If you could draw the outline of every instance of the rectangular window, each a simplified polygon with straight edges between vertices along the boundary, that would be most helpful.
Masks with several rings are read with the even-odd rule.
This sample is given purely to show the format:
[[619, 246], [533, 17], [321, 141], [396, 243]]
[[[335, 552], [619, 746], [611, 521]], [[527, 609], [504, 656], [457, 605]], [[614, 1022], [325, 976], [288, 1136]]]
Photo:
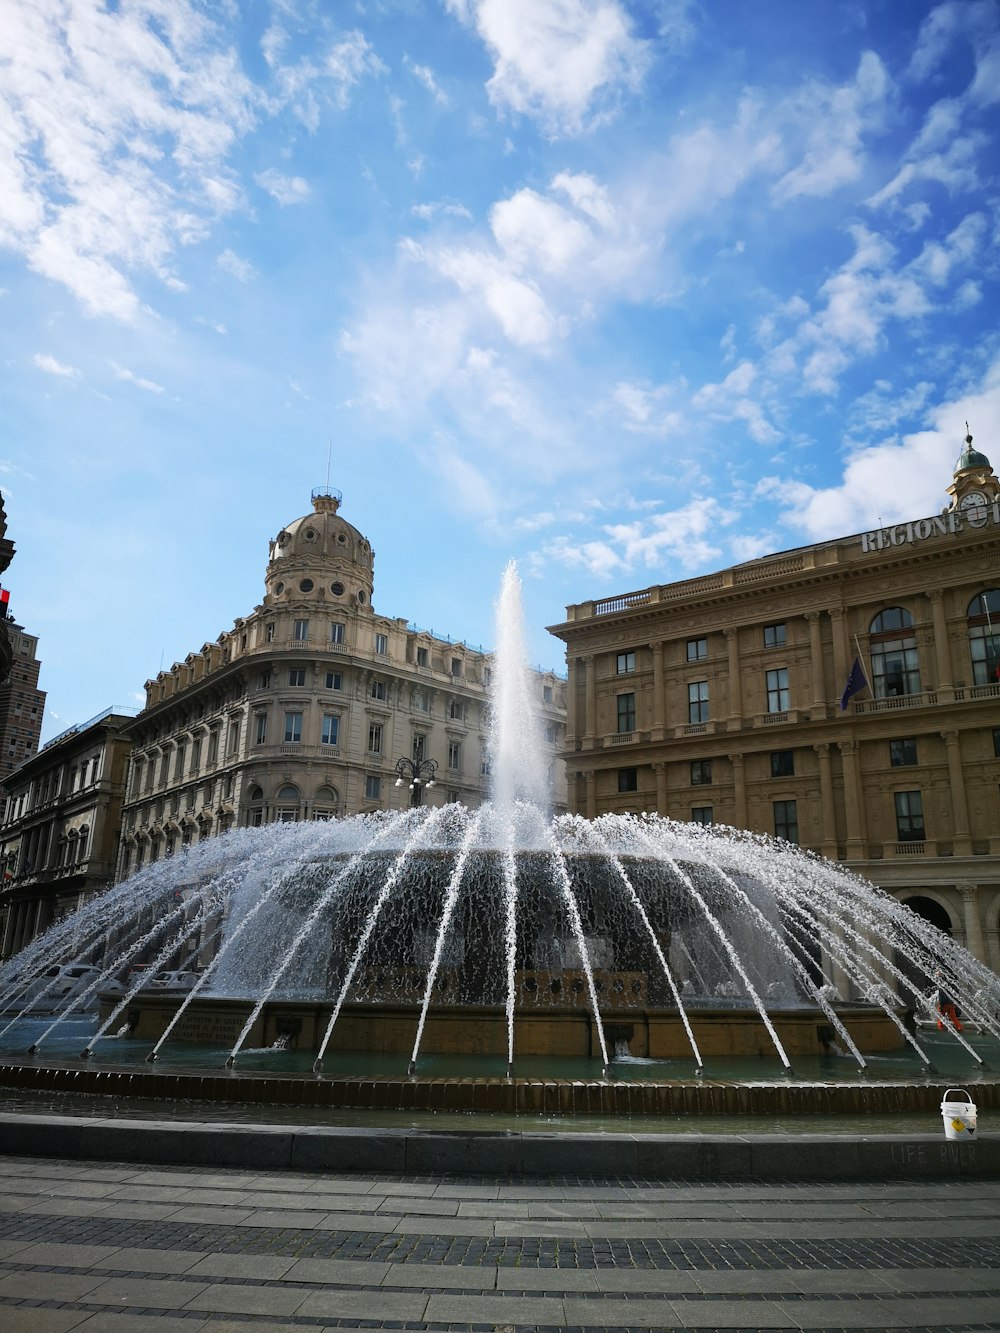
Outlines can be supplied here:
[[300, 743], [302, 734], [302, 713], [298, 711], [289, 711], [284, 714], [284, 743]]
[[288, 675], [288, 682], [289, 686], [298, 687], [304, 687], [306, 682], [304, 669], [290, 669]]
[[901, 791], [894, 794], [897, 834], [897, 841], [923, 841], [925, 837], [925, 829], [921, 791]]
[[219, 733], [217, 728], [213, 728], [209, 734], [209, 740], [207, 762], [211, 764], [217, 761], [218, 755]]
[[195, 737], [192, 743], [190, 768], [189, 772], [193, 774], [197, 773], [201, 765], [202, 738], [200, 735]]
[[775, 836], [797, 844], [799, 840], [797, 817], [797, 803], [793, 800], [788, 801], [774, 801], [773, 806], [774, 826]]
[[545, 739], [548, 744], [558, 744], [561, 734], [561, 724], [556, 722], [547, 722], [545, 725]]
[[381, 797], [381, 777], [377, 775], [366, 775], [365, 786], [365, 799], [372, 801], [378, 801]]
[[386, 685], [384, 681], [375, 680], [371, 682], [370, 691], [370, 697], [378, 701], [385, 701], [386, 697]]
[[451, 673], [453, 677], [460, 677], [462, 674], [462, 659], [454, 657], [451, 660]]
[[632, 733], [635, 729], [635, 693], [617, 695], [617, 730], [619, 734]]
[[238, 720], [231, 720], [228, 727], [227, 742], [227, 754], [234, 755], [237, 753], [239, 746], [239, 739], [240, 725]]
[[916, 741], [912, 738], [893, 740], [889, 742], [890, 765], [894, 767], [914, 765], [918, 764]]
[[633, 767], [618, 770], [618, 789], [619, 793], [627, 793], [637, 791], [638, 786], [637, 777], [637, 769]]
[[793, 776], [795, 771], [794, 758], [794, 750], [783, 750], [782, 751], [772, 752], [770, 758], [772, 777], [782, 777]]
[[265, 636], [266, 642], [271, 642], [274, 640], [275, 630], [274, 622], [270, 622], [266, 625]]
[[448, 768], [451, 770], [461, 770], [461, 743], [456, 741], [449, 741], [448, 746]]
[[707, 658], [707, 638], [689, 639], [686, 646], [686, 656], [688, 662], [703, 660]]
[[429, 711], [429, 700], [427, 694], [422, 691], [415, 691], [413, 698], [413, 703], [415, 708], [426, 713]]
[[369, 727], [368, 742], [368, 752], [375, 754], [381, 754], [383, 745], [383, 728], [381, 724], [377, 723], [370, 723]]
[[994, 757], [1000, 758], [1000, 728], [993, 730], [993, 743]]
[[708, 721], [709, 715], [708, 681], [697, 681], [688, 683], [689, 709], [689, 723], [695, 724]]
[[184, 776], [184, 768], [186, 751], [184, 743], [179, 743], [177, 747], [174, 774], [175, 783], [181, 781]]
[[790, 696], [788, 682], [788, 668], [780, 668], [767, 671], [766, 676], [767, 698], [767, 710], [769, 714], [788, 712]]
[[414, 763], [420, 764], [425, 759], [425, 746], [426, 738], [424, 734], [416, 734], [413, 739], [412, 750], [412, 756]]
[[712, 760], [697, 760], [690, 763], [690, 780], [692, 785], [697, 785], [710, 784], [712, 781]]
[[343, 644], [345, 640], [345, 626], [343, 622], [333, 621], [330, 626], [330, 642], [334, 644]]
[[456, 700], [451, 700], [449, 706], [449, 717], [454, 720], [465, 720], [465, 705], [464, 701]]
[[376, 633], [374, 643], [376, 654], [384, 656], [388, 654], [388, 640], [387, 635], [380, 633]]
[[871, 665], [873, 676], [874, 694], [876, 698], [885, 698], [919, 694], [921, 689], [918, 651], [915, 638], [911, 634], [904, 638], [875, 640], [871, 647]]
[[262, 745], [266, 743], [267, 723], [267, 715], [262, 713], [256, 715], [255, 744]]
[[708, 826], [712, 825], [713, 821], [713, 806], [698, 806], [691, 809], [691, 822], [697, 824]]
[[616, 663], [616, 674], [627, 674], [636, 671], [636, 656], [634, 650], [617, 654]]
[[271, 669], [266, 669], [259, 672], [257, 683], [257, 689], [262, 690], [270, 688], [272, 676]]
[[322, 744], [330, 746], [337, 746], [339, 735], [339, 716], [327, 714], [323, 718], [321, 741]]
[[768, 648], [786, 645], [786, 626], [783, 622], [764, 626], [763, 634], [764, 646]]
[[338, 672], [327, 671], [325, 678], [325, 689], [339, 691], [342, 689], [342, 674]]
[[309, 623], [308, 619], [296, 619], [293, 623], [293, 639], [296, 641], [307, 641], [309, 637]]
[[429, 653], [427, 647], [418, 647], [416, 651], [416, 660], [418, 667], [428, 668], [429, 664]]
[[553, 703], [553, 688], [546, 684], [543, 688], [542, 693], [543, 703]]

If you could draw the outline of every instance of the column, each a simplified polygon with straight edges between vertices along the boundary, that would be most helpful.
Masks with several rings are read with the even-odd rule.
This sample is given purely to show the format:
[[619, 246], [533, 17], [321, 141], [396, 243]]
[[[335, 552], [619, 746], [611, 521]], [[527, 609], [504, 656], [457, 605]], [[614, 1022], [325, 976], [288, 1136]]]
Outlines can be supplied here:
[[727, 646], [728, 662], [728, 675], [730, 708], [728, 723], [728, 730], [739, 730], [742, 725], [742, 697], [738, 642], [738, 629], [728, 627], [724, 632]]
[[979, 894], [977, 886], [969, 884], [958, 885], [962, 896], [963, 920], [966, 947], [979, 962], [988, 963], [982, 924], [979, 908]]
[[665, 762], [656, 762], [651, 765], [655, 773], [656, 787], [656, 813], [662, 816], [667, 815], [667, 766]]
[[653, 700], [652, 741], [658, 741], [663, 740], [665, 735], [665, 702], [663, 660], [663, 641], [656, 641], [650, 644], [653, 660]]
[[583, 658], [585, 674], [585, 724], [584, 741], [587, 748], [592, 748], [596, 734], [596, 666], [594, 656], [590, 654]]
[[842, 756], [845, 806], [847, 831], [846, 844], [847, 860], [853, 860], [865, 858], [867, 840], [865, 824], [863, 795], [857, 741], [837, 742]]
[[585, 814], [588, 819], [596, 819], [597, 811], [596, 788], [596, 775], [594, 769], [584, 771], [586, 785]]
[[580, 738], [578, 730], [577, 681], [578, 659], [568, 654], [567, 664], [567, 748], [575, 750], [579, 747]]
[[740, 754], [730, 754], [729, 758], [733, 769], [734, 793], [734, 825], [739, 828], [747, 828], [747, 811], [744, 766], [744, 756]]
[[943, 591], [935, 589], [926, 593], [931, 605], [937, 679], [936, 684], [939, 693], [946, 692], [950, 695], [953, 691], [953, 683], [951, 677], [951, 665], [944, 605]]
[[[855, 652], [848, 653], [846, 620], [843, 608], [830, 608], [829, 613], [832, 623], [834, 685], [835, 695], [838, 705], [848, 678], [851, 664], [854, 660]], [[868, 667], [864, 672], [868, 675]]]
[[823, 855], [829, 859], [836, 859], [838, 850], [830, 749], [829, 744], [819, 744], [812, 746], [818, 757], [820, 782], [821, 822], [821, 850]]
[[953, 827], [954, 839], [953, 854], [959, 856], [969, 856], [972, 851], [965, 783], [962, 769], [959, 736], [957, 730], [940, 733], [946, 744], [953, 817]]
[[823, 653], [820, 626], [820, 614], [817, 610], [805, 613], [809, 629], [812, 687], [812, 698], [810, 706], [810, 714], [813, 721], [826, 717], [829, 697]]

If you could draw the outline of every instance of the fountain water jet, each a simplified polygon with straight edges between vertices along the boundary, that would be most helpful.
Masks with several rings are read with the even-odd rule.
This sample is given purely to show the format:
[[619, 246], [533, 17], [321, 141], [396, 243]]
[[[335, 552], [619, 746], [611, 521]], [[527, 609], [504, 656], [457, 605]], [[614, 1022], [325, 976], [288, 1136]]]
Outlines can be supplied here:
[[[424, 1055], [501, 1061], [516, 1106], [518, 1058], [595, 1063], [614, 1089], [637, 1062], [693, 1061], [698, 1076], [717, 1061], [775, 1051], [783, 1072], [840, 1044], [868, 1078], [873, 1055], [909, 1046], [928, 1071], [932, 1062], [911, 1023], [937, 970], [985, 1040], [1000, 1040], [1000, 979], [934, 928], [846, 870], [771, 838], [724, 828], [706, 829], [652, 816], [549, 816], [543, 754], [524, 653], [519, 581], [513, 564], [505, 572], [498, 605], [490, 739], [492, 800], [475, 812], [452, 806], [236, 831], [146, 868], [59, 923], [0, 968], [0, 1006], [10, 1040], [35, 1013], [52, 1018], [31, 1049], [52, 1038], [68, 1018], [101, 1008], [101, 1019], [83, 1054], [130, 1035], [154, 1043], [147, 1058], [156, 1061], [168, 1041], [221, 1047], [231, 1068], [241, 1052], [316, 1051], [312, 1073], [320, 1075], [327, 1055], [381, 1051], [399, 1058], [411, 1086]], [[156, 995], [131, 966], [178, 967], [197, 959], [199, 979], [183, 996]], [[95, 974], [54, 1014], [52, 1000], [60, 968], [83, 961]], [[981, 1064], [976, 1046], [948, 1023], [943, 1032]]]

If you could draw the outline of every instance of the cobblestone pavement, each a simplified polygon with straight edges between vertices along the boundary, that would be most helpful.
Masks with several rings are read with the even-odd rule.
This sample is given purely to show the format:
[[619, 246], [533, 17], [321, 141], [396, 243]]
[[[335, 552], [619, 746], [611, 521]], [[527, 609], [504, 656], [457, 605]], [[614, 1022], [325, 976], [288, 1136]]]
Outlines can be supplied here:
[[824, 1333], [842, 1330], [1000, 1330], [1000, 1181], [838, 1184], [716, 1184], [631, 1180], [550, 1179], [518, 1183], [498, 1179], [291, 1173], [84, 1163], [0, 1157], [0, 1329], [5, 1333], [175, 1333], [362, 1328], [506, 1333], [553, 1330], [794, 1330]]

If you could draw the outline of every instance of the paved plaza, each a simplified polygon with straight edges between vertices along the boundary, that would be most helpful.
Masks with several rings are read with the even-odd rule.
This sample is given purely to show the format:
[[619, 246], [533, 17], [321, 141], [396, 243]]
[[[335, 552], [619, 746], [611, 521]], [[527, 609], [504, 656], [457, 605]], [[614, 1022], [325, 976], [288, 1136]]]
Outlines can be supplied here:
[[369, 1328], [516, 1333], [529, 1329], [796, 1330], [1000, 1330], [1000, 1180], [963, 1179], [881, 1183], [693, 1183], [628, 1179], [545, 1178], [519, 1182], [500, 1178], [260, 1171], [0, 1156], [0, 1328], [5, 1333], [61, 1333], [65, 1330], [178, 1333]]

